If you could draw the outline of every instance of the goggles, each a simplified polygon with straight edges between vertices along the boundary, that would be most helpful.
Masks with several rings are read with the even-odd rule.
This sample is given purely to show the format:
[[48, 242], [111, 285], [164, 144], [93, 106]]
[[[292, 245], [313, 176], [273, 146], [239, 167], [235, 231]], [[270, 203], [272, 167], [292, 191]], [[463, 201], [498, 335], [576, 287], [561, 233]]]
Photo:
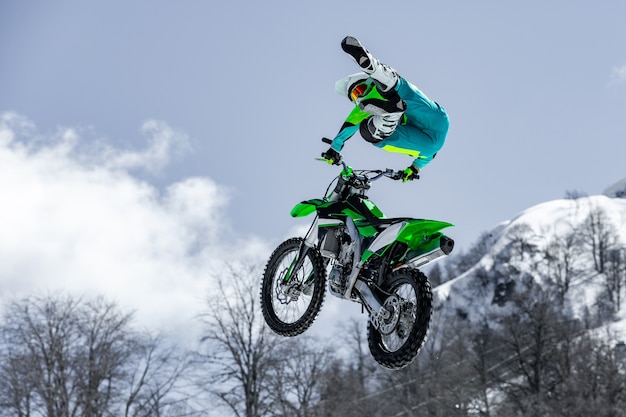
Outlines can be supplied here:
[[371, 85], [369, 85], [366, 83], [362, 83], [358, 84], [351, 90], [350, 95], [352, 101], [356, 101], [359, 98], [364, 96], [368, 93], [369, 93], [371, 89]]

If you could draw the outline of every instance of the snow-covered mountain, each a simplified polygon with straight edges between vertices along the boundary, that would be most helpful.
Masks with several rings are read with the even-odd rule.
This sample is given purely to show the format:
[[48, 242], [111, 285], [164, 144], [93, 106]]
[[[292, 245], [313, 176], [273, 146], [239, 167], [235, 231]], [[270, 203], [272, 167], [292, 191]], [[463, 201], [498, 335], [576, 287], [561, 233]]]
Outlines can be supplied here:
[[[590, 316], [603, 319], [603, 323], [612, 322], [613, 329], [626, 337], [626, 243], [626, 198], [626, 179], [608, 188], [603, 195], [551, 201], [529, 208], [510, 221], [503, 222], [487, 235], [487, 253], [472, 267], [456, 278], [433, 289], [435, 306], [445, 317], [460, 317], [477, 324], [510, 312], [512, 308], [511, 299], [516, 295], [531, 295], [530, 288], [552, 291], [560, 296], [563, 307], [571, 316], [588, 320]], [[621, 277], [621, 287], [612, 281], [611, 277]], [[617, 301], [616, 290], [619, 294], [621, 305]]]
[[618, 198], [626, 198], [626, 177], [606, 189], [602, 194], [609, 197]]

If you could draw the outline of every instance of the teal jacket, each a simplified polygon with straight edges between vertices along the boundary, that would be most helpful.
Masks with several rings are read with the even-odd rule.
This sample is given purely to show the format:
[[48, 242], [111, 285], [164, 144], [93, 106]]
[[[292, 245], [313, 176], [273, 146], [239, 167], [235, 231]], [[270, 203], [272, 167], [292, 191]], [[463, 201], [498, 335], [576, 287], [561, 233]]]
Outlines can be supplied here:
[[[382, 141], [373, 145], [386, 151], [404, 154], [414, 158], [413, 165], [421, 169], [431, 161], [444, 144], [448, 132], [449, 124], [448, 116], [444, 108], [434, 101], [430, 99], [420, 90], [401, 76], [395, 87], [398, 94], [406, 103], [406, 110], [401, 123], [396, 129], [394, 133]], [[333, 140], [331, 146], [335, 151], [340, 152], [346, 141], [352, 137], [359, 129], [360, 123], [371, 116], [357, 105], [348, 116], [337, 135]], [[367, 96], [382, 97], [375, 86]]]

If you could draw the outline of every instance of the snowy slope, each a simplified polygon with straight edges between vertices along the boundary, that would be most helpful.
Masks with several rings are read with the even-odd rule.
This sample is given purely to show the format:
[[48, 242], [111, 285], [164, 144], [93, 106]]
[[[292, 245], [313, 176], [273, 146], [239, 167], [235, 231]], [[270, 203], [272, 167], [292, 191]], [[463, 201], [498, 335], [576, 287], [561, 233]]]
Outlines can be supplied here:
[[626, 178], [624, 178], [606, 189], [603, 193], [605, 195], [610, 197], [621, 198], [626, 198]]
[[[610, 194], [576, 199], [550, 201], [527, 209], [511, 220], [498, 225], [490, 234], [491, 247], [487, 254], [474, 266], [460, 276], [434, 289], [435, 306], [447, 316], [463, 317], [476, 324], [509, 312], [512, 307], [508, 301], [513, 293], [520, 294], [532, 287], [552, 288], [555, 269], [566, 252], [575, 255], [570, 257], [576, 276], [566, 294], [564, 306], [571, 315], [579, 318], [596, 308], [596, 302], [604, 290], [604, 277], [596, 271], [587, 238], [583, 238], [587, 220], [591, 214], [601, 218], [610, 237], [612, 246], [626, 247], [626, 199], [608, 197], [626, 188], [626, 180], [609, 188]], [[622, 307], [617, 316], [619, 320], [614, 325], [626, 335], [626, 308]], [[623, 290], [622, 297], [626, 298]]]

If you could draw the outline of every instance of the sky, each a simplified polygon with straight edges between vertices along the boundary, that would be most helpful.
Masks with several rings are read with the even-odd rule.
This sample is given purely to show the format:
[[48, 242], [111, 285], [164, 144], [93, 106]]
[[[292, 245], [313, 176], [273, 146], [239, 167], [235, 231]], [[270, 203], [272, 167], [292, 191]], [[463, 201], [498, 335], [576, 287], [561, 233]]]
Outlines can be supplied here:
[[[513, 2], [481, 1], [314, 2], [262, 1], [131, 1], [0, 1], [0, 217], [5, 221], [0, 236], [0, 278], [4, 292], [19, 294], [38, 288], [78, 288], [85, 291], [104, 291], [165, 319], [196, 295], [220, 257], [260, 258], [306, 223], [288, 216], [294, 203], [321, 196], [338, 169], [314, 160], [328, 147], [319, 139], [334, 136], [352, 107], [349, 101], [334, 93], [334, 81], [359, 69], [340, 49], [340, 40], [348, 34], [357, 37], [381, 61], [388, 64], [448, 110], [451, 125], [446, 144], [416, 183], [376, 182], [369, 194], [386, 215], [431, 218], [456, 224], [448, 233], [464, 251], [482, 234], [534, 204], [563, 197], [569, 189], [595, 195], [626, 176], [623, 160], [626, 153], [626, 25], [626, 2], [565, 0]], [[385, 153], [355, 135], [341, 153], [353, 168], [404, 168], [412, 162], [407, 156]], [[162, 298], [179, 291], [180, 300], [163, 310]], [[138, 303], [139, 292], [152, 302]]]

